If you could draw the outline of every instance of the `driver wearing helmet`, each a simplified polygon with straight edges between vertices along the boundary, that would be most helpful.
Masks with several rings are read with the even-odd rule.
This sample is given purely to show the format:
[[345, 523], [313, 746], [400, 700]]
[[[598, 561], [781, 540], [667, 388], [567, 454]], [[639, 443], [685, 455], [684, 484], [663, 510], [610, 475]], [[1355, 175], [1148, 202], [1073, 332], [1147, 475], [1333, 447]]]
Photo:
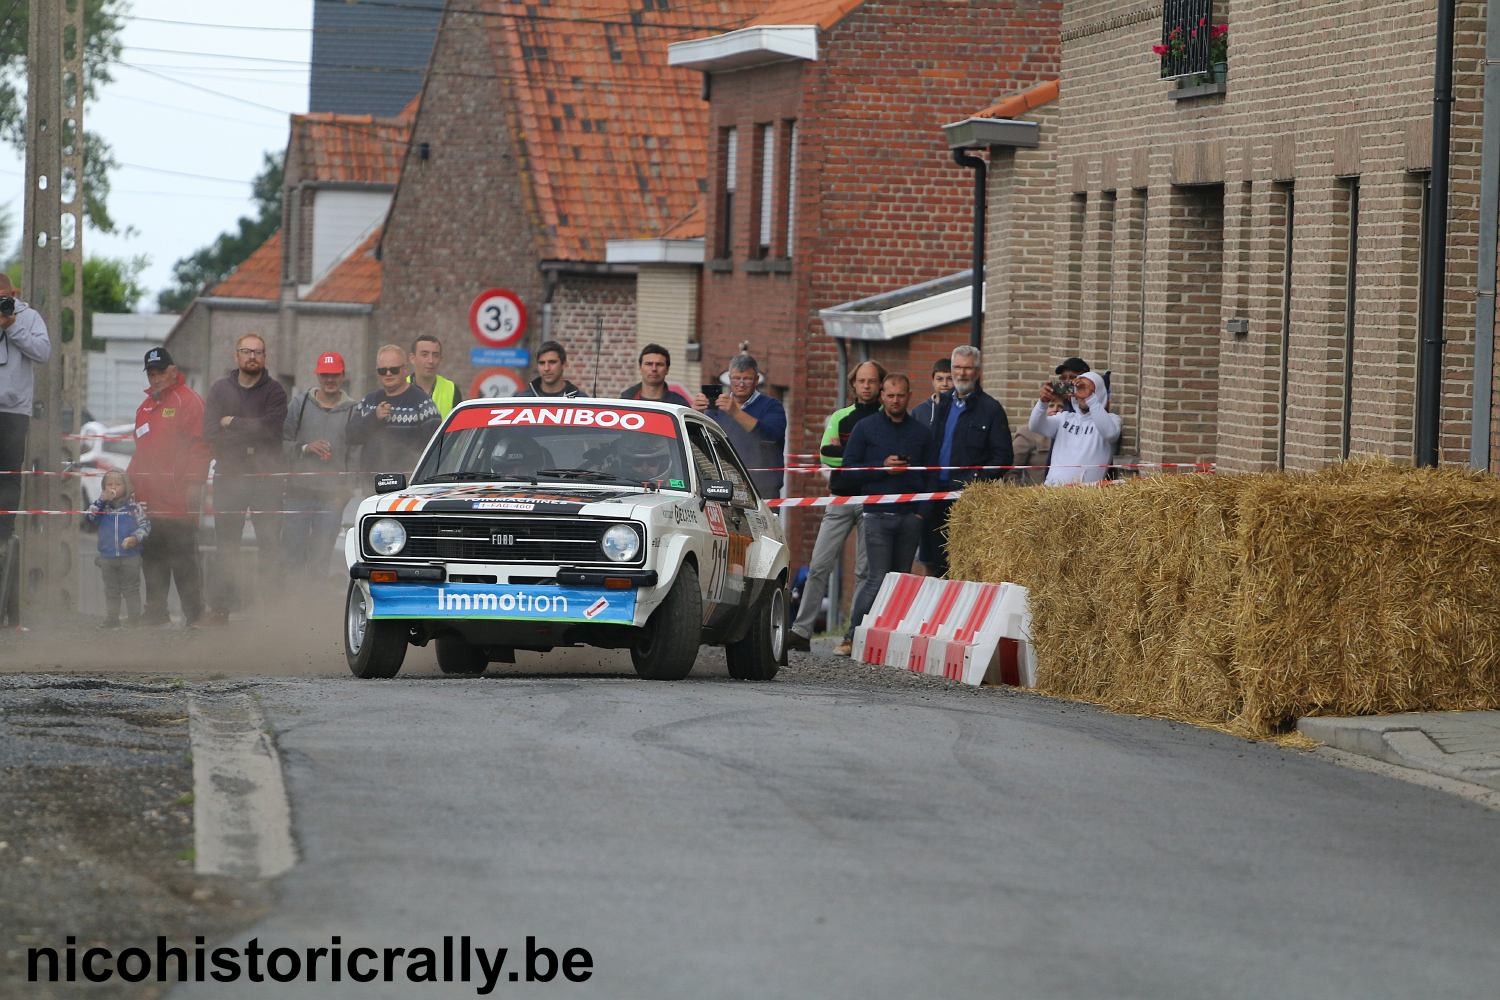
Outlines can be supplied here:
[[661, 479], [667, 475], [672, 466], [672, 453], [669, 439], [654, 434], [630, 433], [623, 436], [614, 458], [614, 463], [619, 470], [617, 474], [633, 480], [650, 481]]
[[504, 479], [533, 476], [538, 470], [552, 465], [550, 457], [543, 448], [528, 436], [521, 434], [508, 434], [495, 441], [490, 449], [487, 461], [487, 472], [497, 478]]

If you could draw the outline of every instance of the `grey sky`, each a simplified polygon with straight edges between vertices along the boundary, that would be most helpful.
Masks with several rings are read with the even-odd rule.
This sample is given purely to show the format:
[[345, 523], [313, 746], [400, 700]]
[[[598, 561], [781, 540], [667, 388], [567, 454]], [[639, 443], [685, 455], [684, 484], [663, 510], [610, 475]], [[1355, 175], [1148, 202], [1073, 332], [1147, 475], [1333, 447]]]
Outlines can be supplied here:
[[[235, 228], [238, 217], [253, 213], [249, 187], [266, 151], [283, 152], [288, 135], [288, 114], [306, 111], [313, 0], [259, 0], [252, 4], [197, 0], [131, 0], [122, 39], [126, 47], [114, 80], [85, 111], [85, 128], [108, 139], [121, 166], [112, 176], [113, 190], [107, 203], [122, 235], [104, 236], [89, 229], [85, 234], [85, 254], [120, 257], [144, 254], [151, 260], [142, 280], [149, 292], [139, 308], [153, 312], [156, 292], [168, 285], [174, 261], [212, 241], [220, 232]], [[23, 202], [24, 160], [7, 148], [0, 155], [0, 199], [19, 228]]]

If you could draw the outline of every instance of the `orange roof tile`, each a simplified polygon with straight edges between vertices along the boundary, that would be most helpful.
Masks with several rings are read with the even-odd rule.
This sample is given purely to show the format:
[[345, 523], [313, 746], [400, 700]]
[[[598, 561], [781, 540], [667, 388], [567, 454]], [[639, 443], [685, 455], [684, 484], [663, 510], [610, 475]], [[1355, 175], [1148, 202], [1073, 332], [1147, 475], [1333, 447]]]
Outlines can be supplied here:
[[979, 118], [1012, 119], [1058, 99], [1060, 92], [1060, 81], [1052, 80], [1035, 86], [1025, 91], [1007, 98], [992, 106], [976, 113], [972, 117]]
[[706, 228], [702, 202], [700, 201], [689, 214], [671, 225], [660, 234], [662, 239], [705, 239]]
[[382, 284], [382, 266], [376, 255], [383, 227], [377, 226], [356, 249], [331, 269], [303, 299], [305, 301], [373, 304], [379, 300]]
[[282, 234], [280, 228], [225, 278], [210, 289], [206, 294], [217, 297], [278, 300], [280, 296], [280, 281], [282, 266]]
[[497, 15], [485, 18], [497, 78], [510, 84], [512, 130], [542, 231], [542, 256], [558, 260], [603, 261], [606, 241], [627, 234], [656, 234], [689, 214], [697, 204], [707, 170], [708, 103], [702, 100], [700, 73], [668, 66], [667, 48], [670, 43], [737, 29], [765, 7], [765, 0], [706, 0], [659, 10], [638, 0], [556, 0], [537, 17], [521, 17], [511, 0], [485, 0], [468, 4]]
[[772, 0], [764, 6], [765, 10], [750, 23], [757, 25], [815, 25], [823, 29], [831, 28], [864, 2], [864, 0]]
[[367, 115], [348, 115], [320, 112], [292, 116], [292, 148], [300, 160], [301, 176], [308, 180], [328, 182], [362, 182], [393, 185], [397, 183], [409, 138], [411, 123], [410, 117], [378, 118]]

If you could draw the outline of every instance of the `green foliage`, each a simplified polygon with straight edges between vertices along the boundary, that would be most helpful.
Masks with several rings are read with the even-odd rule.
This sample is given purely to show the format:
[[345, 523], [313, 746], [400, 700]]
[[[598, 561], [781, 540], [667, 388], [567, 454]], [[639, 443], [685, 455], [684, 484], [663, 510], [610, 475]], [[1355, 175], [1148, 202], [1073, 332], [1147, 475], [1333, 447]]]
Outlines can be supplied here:
[[[143, 254], [130, 258], [91, 257], [85, 260], [83, 289], [85, 350], [103, 351], [105, 344], [92, 338], [92, 320], [95, 313], [127, 313], [133, 311], [147, 292], [139, 278], [150, 262]], [[72, 263], [63, 262], [60, 275], [61, 293], [64, 297], [72, 294], [74, 276]], [[13, 284], [22, 288], [22, 265], [18, 260], [5, 269]], [[62, 316], [62, 340], [67, 341], [72, 339], [71, 316]]]
[[[24, 147], [26, 113], [24, 102], [30, 3], [11, 3], [8, 15], [0, 24], [0, 140], [20, 150]], [[126, 0], [85, 0], [84, 98], [86, 102], [94, 99], [100, 87], [112, 81], [111, 64], [119, 60], [123, 49], [119, 36], [126, 7]], [[116, 228], [105, 207], [109, 191], [109, 170], [117, 165], [107, 144], [96, 136], [86, 132], [84, 146], [85, 211], [89, 223], [100, 232], [113, 233]]]
[[223, 233], [211, 244], [176, 262], [173, 271], [175, 285], [158, 294], [157, 307], [163, 313], [181, 313], [197, 297], [225, 277], [265, 242], [281, 226], [282, 206], [283, 163], [281, 156], [267, 152], [264, 157], [262, 170], [253, 181], [253, 196], [259, 211], [258, 218], [240, 217], [237, 231]]

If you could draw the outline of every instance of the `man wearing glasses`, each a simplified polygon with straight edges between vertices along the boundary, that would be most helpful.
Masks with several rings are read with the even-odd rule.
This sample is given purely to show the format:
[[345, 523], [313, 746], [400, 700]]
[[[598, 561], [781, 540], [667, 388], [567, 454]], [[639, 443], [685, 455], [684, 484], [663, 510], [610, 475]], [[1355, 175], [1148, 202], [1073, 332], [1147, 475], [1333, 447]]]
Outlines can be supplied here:
[[381, 387], [369, 393], [355, 406], [348, 428], [349, 444], [363, 446], [361, 467], [372, 473], [393, 472], [411, 473], [423, 449], [441, 421], [439, 410], [431, 398], [415, 383], [407, 381], [406, 352], [397, 345], [386, 345], [377, 352], [376, 371]]
[[215, 460], [213, 483], [216, 560], [211, 582], [206, 624], [223, 624], [237, 603], [242, 535], [247, 514], [253, 523], [258, 555], [258, 574], [263, 582], [275, 574], [279, 545], [281, 480], [273, 474], [281, 471], [281, 438], [288, 405], [285, 389], [266, 369], [266, 343], [259, 334], [243, 334], [235, 344], [236, 369], [211, 385], [204, 405], [204, 437]]
[[740, 458], [749, 468], [763, 470], [750, 472], [750, 477], [761, 497], [779, 498], [783, 481], [784, 453], [787, 419], [784, 408], [778, 400], [760, 393], [757, 388], [760, 376], [756, 359], [747, 353], [740, 353], [731, 360], [729, 368], [729, 392], [720, 394], [711, 406], [705, 393], [696, 393], [693, 403], [694, 408], [709, 415], [722, 426]]

